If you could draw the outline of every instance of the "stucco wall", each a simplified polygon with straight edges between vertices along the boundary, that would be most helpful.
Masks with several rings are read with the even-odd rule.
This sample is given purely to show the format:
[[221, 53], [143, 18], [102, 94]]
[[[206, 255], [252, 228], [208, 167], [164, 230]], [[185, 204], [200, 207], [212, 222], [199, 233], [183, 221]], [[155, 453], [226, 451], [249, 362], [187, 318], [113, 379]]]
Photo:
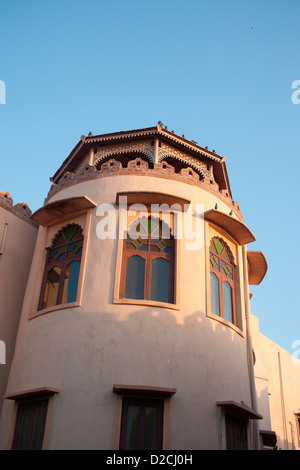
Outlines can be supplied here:
[[[300, 360], [259, 332], [259, 322], [257, 318], [252, 315], [251, 319], [254, 351], [256, 360], [255, 367], [255, 374], [258, 391], [258, 395], [259, 411], [267, 417], [267, 410], [269, 407], [270, 415], [270, 428], [266, 427], [261, 429], [271, 429], [276, 432], [278, 449], [287, 450], [300, 449], [299, 432], [297, 425], [295, 413], [300, 413]], [[269, 425], [266, 421], [264, 424]]]

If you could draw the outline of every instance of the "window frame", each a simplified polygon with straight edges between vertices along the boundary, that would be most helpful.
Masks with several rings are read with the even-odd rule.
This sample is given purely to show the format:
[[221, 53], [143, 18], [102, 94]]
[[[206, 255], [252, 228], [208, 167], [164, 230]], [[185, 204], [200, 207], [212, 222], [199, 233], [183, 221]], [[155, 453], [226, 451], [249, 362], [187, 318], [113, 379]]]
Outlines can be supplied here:
[[[65, 275], [67, 267], [74, 261], [80, 261], [80, 266], [77, 284], [76, 295], [76, 302], [78, 298], [78, 291], [82, 257], [83, 247], [80, 254], [75, 254], [70, 258], [65, 257], [64, 259], [60, 260], [54, 260], [49, 262], [50, 252], [53, 248], [53, 242], [47, 249], [47, 252], [44, 271], [40, 292], [38, 307], [38, 311], [40, 311], [51, 308], [73, 303], [75, 302], [63, 302], [63, 296]], [[43, 307], [43, 302], [45, 297], [45, 293], [47, 286], [48, 273], [55, 267], [61, 268], [59, 279], [58, 288], [55, 305], [47, 307]], [[70, 223], [60, 229], [56, 234], [53, 241], [62, 234], [65, 229], [72, 226], [76, 226], [81, 229], [82, 233], [82, 238], [76, 241], [81, 241], [84, 245], [84, 236], [82, 227], [78, 224], [74, 223]], [[67, 240], [62, 244], [55, 246], [55, 248], [66, 247], [66, 249], [71, 242], [72, 244], [72, 239], [68, 242]], [[65, 252], [67, 254], [67, 248]]]
[[[58, 310], [80, 306], [83, 292], [83, 288], [90, 234], [93, 207], [92, 207], [73, 215], [75, 217], [61, 217], [60, 221], [54, 220], [53, 224], [40, 227], [40, 231], [38, 236], [35, 253], [39, 253], [33, 258], [36, 260], [35, 271], [36, 278], [34, 292], [31, 298], [31, 302], [29, 319]], [[57, 305], [38, 310], [41, 294], [42, 284], [44, 277], [47, 258], [47, 250], [51, 245], [59, 231], [65, 227], [72, 224], [81, 226], [83, 234], [83, 241], [80, 270], [78, 281], [76, 301]]]
[[[241, 247], [226, 233], [220, 228], [209, 222], [206, 222], [205, 227], [205, 241], [206, 253], [205, 257], [206, 261], [206, 316], [211, 319], [219, 322], [230, 328], [243, 337], [245, 336], [244, 329], [244, 312], [242, 300], [243, 290], [241, 287], [242, 284], [240, 264], [242, 259], [242, 255], [240, 251]], [[210, 275], [211, 271], [210, 252], [210, 242], [214, 237], [217, 238], [222, 239], [226, 246], [228, 246], [234, 261], [234, 290], [233, 297], [235, 313], [235, 323], [229, 321], [225, 318], [219, 315], [214, 314], [211, 309], [211, 286]]]
[[56, 398], [60, 391], [59, 389], [51, 387], [43, 387], [41, 388], [33, 389], [15, 393], [9, 394], [4, 396], [5, 399], [14, 401], [14, 412], [11, 427], [10, 435], [7, 448], [9, 450], [13, 450], [14, 442], [16, 435], [16, 427], [18, 424], [18, 414], [20, 405], [30, 405], [30, 403], [37, 403], [44, 400], [47, 400], [47, 407], [44, 425], [43, 434], [41, 445], [41, 450], [46, 449], [50, 429], [52, 421], [52, 416], [54, 411], [55, 403]]
[[113, 387], [113, 391], [116, 396], [116, 410], [114, 432], [113, 450], [120, 450], [121, 428], [124, 398], [128, 398], [144, 400], [159, 400], [163, 401], [163, 415], [162, 438], [162, 450], [168, 450], [170, 447], [170, 403], [171, 399], [178, 390], [176, 388], [172, 388], [140, 385], [131, 385], [115, 384]]
[[[210, 239], [209, 248], [209, 257], [210, 279], [211, 279], [211, 274], [214, 274], [218, 280], [219, 298], [219, 315], [213, 312], [210, 313], [220, 317], [224, 320], [235, 325], [237, 324], [236, 305], [236, 291], [235, 293], [236, 287], [236, 268], [235, 270], [236, 264], [231, 251], [227, 244], [223, 239], [224, 238], [214, 236]], [[221, 255], [213, 253], [213, 256], [218, 258], [220, 261], [220, 263], [216, 263], [220, 268], [220, 270], [215, 269], [212, 265], [210, 260], [211, 256], [210, 255], [211, 251], [210, 250], [211, 244], [215, 239], [219, 240], [223, 245], [230, 260], [230, 263], [226, 263], [232, 267], [233, 275], [233, 279], [231, 279], [224, 274], [221, 269], [221, 261], [225, 261], [224, 260]], [[228, 283], [231, 288], [231, 294], [232, 316], [232, 321], [226, 318], [224, 312], [224, 283]], [[210, 297], [212, 293], [211, 285], [211, 281], [210, 282]]]
[[[225, 434], [226, 450], [248, 450], [249, 448], [249, 444], [248, 439], [249, 441], [248, 431], [249, 421], [242, 418], [233, 414], [225, 412]], [[242, 434], [243, 448], [241, 449], [236, 447], [237, 443], [237, 441], [234, 435], [235, 442], [235, 446], [232, 448], [229, 447], [228, 436], [229, 438], [229, 425], [231, 422], [231, 425], [235, 426], [235, 431], [239, 428], [237, 427], [242, 427]]]
[[[173, 244], [172, 242], [173, 253], [168, 253], [152, 251], [150, 250], [151, 233], [148, 233], [147, 242], [147, 251], [140, 251], [137, 249], [130, 249], [126, 248], [127, 239], [123, 239], [122, 266], [121, 271], [120, 294], [120, 298], [126, 300], [137, 300], [155, 302], [160, 302], [164, 304], [175, 304], [174, 291], [174, 274], [176, 251], [176, 242], [172, 236]], [[145, 260], [144, 271], [144, 282], [143, 299], [134, 299], [126, 297], [126, 279], [128, 259], [134, 256], [138, 256]], [[169, 273], [168, 296], [168, 302], [163, 302], [165, 301], [151, 299], [151, 290], [152, 268], [152, 262], [158, 258], [166, 260], [169, 264]], [[159, 243], [159, 237], [156, 242]], [[163, 237], [161, 237], [162, 241]]]
[[218, 414], [220, 429], [220, 444], [222, 450], [227, 450], [228, 446], [226, 420], [236, 421], [239, 424], [243, 424], [246, 439], [247, 449], [251, 449], [254, 444], [251, 440], [250, 431], [249, 433], [250, 420], [259, 420], [264, 417], [246, 405], [239, 402], [231, 401], [217, 401]]
[[[120, 430], [119, 446], [119, 450], [163, 450], [163, 442], [164, 420], [164, 400], [159, 398], [152, 398], [130, 397], [124, 396], [122, 400], [122, 410]], [[139, 444], [139, 449], [126, 449], [126, 444], [128, 417], [128, 407], [134, 405], [139, 407], [139, 418], [138, 422], [139, 434], [138, 438]], [[145, 410], [147, 406], [156, 406], [158, 413], [156, 425], [156, 445], [154, 449], [144, 449], [143, 446], [146, 430], [145, 421]]]
[[[117, 242], [117, 253], [115, 279], [113, 297], [113, 304], [119, 304], [138, 305], [160, 307], [175, 310], [180, 310], [181, 293], [179, 288], [181, 275], [181, 256], [182, 246], [180, 238], [174, 239], [173, 281], [173, 299], [174, 303], [170, 303], [145, 299], [131, 299], [122, 297], [121, 293], [124, 292], [124, 268], [123, 259], [124, 237], [131, 222], [145, 216], [149, 217], [151, 213], [151, 204], [159, 203], [163, 205], [165, 195], [160, 193], [117, 193], [118, 216], [119, 224], [119, 234], [123, 234], [123, 238], [119, 235]], [[130, 203], [136, 200], [138, 204], [144, 204], [146, 211], [142, 212], [136, 217], [130, 217], [129, 212]], [[179, 216], [177, 211], [171, 207], [170, 217], [172, 218], [172, 226], [175, 233], [175, 229], [180, 223], [181, 212]], [[167, 204], [185, 204], [189, 202], [185, 200], [180, 201], [180, 198], [168, 196]], [[119, 202], [119, 197], [128, 195], [127, 207], [123, 207]], [[153, 212], [151, 216], [162, 218], [162, 212]], [[141, 253], [137, 251], [136, 253]]]
[[[12, 439], [11, 450], [42, 450], [45, 437], [47, 418], [49, 406], [49, 397], [41, 397], [38, 399], [24, 401], [20, 401], [17, 405], [16, 416], [14, 430]], [[31, 438], [35, 430], [34, 425], [36, 414], [36, 408], [40, 403], [45, 402], [45, 407], [43, 411], [43, 414], [41, 426], [39, 430], [39, 443], [38, 447], [34, 447], [28, 446], [28, 439]], [[31, 408], [30, 413], [30, 417], [29, 422], [25, 427], [25, 431], [27, 431], [26, 440], [26, 447], [20, 446], [19, 447], [18, 442], [22, 431], [24, 432], [24, 429], [22, 430], [22, 419], [25, 411], [24, 408]], [[34, 410], [31, 409], [34, 407]]]

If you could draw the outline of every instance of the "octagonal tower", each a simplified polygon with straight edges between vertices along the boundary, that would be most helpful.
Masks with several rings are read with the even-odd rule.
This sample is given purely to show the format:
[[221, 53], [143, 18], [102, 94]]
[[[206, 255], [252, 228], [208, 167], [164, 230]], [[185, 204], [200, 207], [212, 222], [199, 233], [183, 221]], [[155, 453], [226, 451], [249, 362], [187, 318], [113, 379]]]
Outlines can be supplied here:
[[[245, 224], [238, 203], [233, 201], [224, 157], [170, 131], [160, 123], [156, 127], [108, 134], [83, 136], [53, 177], [52, 184], [44, 205], [31, 217], [40, 226], [22, 312], [15, 354], [5, 398], [0, 428], [0, 444], [4, 448], [89, 449], [197, 449], [258, 448], [258, 422], [262, 417], [257, 411], [253, 371], [251, 336], [249, 328], [249, 284], [259, 284], [268, 268], [263, 253], [246, 249], [256, 238]], [[26, 425], [26, 418], [37, 423], [34, 432]]]

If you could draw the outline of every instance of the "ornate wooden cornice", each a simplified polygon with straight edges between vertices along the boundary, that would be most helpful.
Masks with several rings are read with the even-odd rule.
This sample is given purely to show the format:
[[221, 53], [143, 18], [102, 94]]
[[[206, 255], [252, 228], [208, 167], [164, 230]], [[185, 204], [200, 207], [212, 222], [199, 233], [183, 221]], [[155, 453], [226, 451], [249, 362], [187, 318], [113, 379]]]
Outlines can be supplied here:
[[[52, 183], [57, 183], [62, 176], [67, 172], [73, 172], [77, 171], [79, 167], [87, 163], [92, 164], [99, 162], [101, 157], [113, 156], [119, 153], [134, 152], [140, 150], [147, 155], [148, 159], [153, 163], [158, 163], [168, 156], [185, 162], [205, 177], [211, 176], [205, 168], [206, 163], [211, 166], [221, 189], [227, 190], [232, 197], [225, 163], [226, 157], [218, 155], [215, 151], [211, 151], [198, 145], [195, 141], [191, 141], [182, 136], [177, 135], [174, 131], [170, 131], [160, 121], [157, 126], [140, 129], [97, 135], [90, 133], [86, 136], [81, 136], [81, 139], [51, 179]], [[155, 143], [159, 142], [158, 147]], [[93, 155], [96, 150], [97, 154]]]

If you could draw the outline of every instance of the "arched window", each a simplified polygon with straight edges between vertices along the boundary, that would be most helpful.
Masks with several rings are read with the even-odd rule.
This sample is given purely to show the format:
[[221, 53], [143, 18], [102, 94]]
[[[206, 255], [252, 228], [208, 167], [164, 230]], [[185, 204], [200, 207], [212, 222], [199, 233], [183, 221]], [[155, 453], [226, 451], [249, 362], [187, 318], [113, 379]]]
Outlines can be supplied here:
[[210, 261], [210, 283], [211, 305], [211, 313], [218, 315], [230, 322], [236, 324], [235, 303], [235, 266], [233, 257], [231, 252], [222, 239], [217, 238], [213, 238], [210, 243], [210, 251], [209, 255]]
[[80, 268], [83, 240], [83, 235], [81, 227], [74, 224], [66, 227], [57, 234], [50, 248], [48, 248], [45, 269], [43, 278], [38, 310], [40, 310], [57, 305], [68, 303], [75, 302], [77, 297], [77, 291]]
[[130, 229], [124, 242], [123, 250], [122, 273], [120, 292], [120, 298], [132, 299], [149, 300], [170, 303], [174, 303], [174, 264], [175, 248], [174, 239], [170, 232], [169, 228], [157, 218], [144, 218], [134, 222], [134, 230]]

